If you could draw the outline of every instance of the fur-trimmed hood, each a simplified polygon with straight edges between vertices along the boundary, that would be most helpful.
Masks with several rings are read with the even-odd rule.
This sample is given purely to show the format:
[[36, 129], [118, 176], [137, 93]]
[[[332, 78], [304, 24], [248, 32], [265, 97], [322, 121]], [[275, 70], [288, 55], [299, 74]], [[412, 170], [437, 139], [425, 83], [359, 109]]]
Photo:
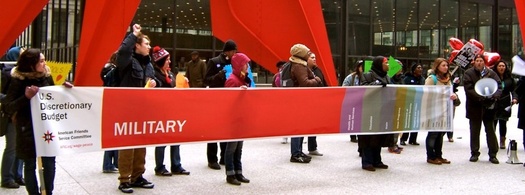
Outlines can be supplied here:
[[36, 79], [44, 77], [48, 77], [51, 76], [51, 71], [49, 67], [49, 66], [46, 65], [45, 68], [46, 71], [44, 73], [33, 71], [35, 72], [22, 72], [18, 71], [18, 67], [14, 67], [11, 71], [11, 74], [12, 78], [16, 78], [21, 80], [30, 79]]

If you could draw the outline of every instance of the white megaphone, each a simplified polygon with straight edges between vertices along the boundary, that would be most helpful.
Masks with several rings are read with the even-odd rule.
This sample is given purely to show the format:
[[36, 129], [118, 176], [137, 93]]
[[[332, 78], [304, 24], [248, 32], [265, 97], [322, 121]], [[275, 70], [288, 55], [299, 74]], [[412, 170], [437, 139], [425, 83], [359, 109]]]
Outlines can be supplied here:
[[497, 81], [491, 78], [483, 78], [476, 82], [475, 87], [475, 92], [479, 95], [481, 96], [491, 98], [498, 89], [498, 85]]
[[508, 161], [507, 159], [506, 163], [511, 164], [522, 164], [519, 160], [517, 156], [517, 142], [514, 140], [509, 140], [509, 144], [507, 149]]

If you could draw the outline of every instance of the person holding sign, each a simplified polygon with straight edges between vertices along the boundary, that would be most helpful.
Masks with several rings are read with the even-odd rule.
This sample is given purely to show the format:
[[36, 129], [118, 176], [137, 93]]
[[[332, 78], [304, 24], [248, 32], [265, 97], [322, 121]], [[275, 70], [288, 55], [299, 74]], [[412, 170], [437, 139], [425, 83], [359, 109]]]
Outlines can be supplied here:
[[12, 79], [6, 96], [1, 102], [4, 110], [7, 114], [11, 115], [17, 132], [16, 137], [16, 156], [24, 161], [24, 173], [26, 188], [28, 194], [38, 194], [43, 193], [52, 194], [54, 186], [55, 171], [56, 169], [55, 157], [41, 157], [43, 172], [43, 180], [41, 180], [41, 186], [39, 190], [35, 169], [37, 168], [37, 160], [33, 125], [32, 121], [30, 101], [38, 92], [39, 88], [41, 87], [54, 85], [50, 70], [46, 63], [45, 58], [39, 49], [32, 48], [23, 52], [18, 60], [17, 65], [11, 72]]

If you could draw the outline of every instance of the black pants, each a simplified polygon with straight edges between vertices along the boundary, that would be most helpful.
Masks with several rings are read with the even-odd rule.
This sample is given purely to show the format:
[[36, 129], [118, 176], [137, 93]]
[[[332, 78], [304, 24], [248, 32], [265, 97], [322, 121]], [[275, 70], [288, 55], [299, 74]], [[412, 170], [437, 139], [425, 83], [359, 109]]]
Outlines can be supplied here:
[[[207, 146], [207, 158], [209, 163], [217, 163], [218, 161], [217, 155], [218, 149], [217, 143], [208, 143]], [[222, 159], [224, 158], [224, 154], [227, 142], [221, 142], [219, 143], [220, 147], [220, 158]]]
[[417, 137], [418, 133], [416, 132], [413, 132], [409, 133], [403, 133], [401, 137], [401, 141], [407, 141], [407, 139], [409, 143], [416, 143], [417, 141]]
[[480, 146], [480, 133], [482, 121], [484, 126], [486, 134], [487, 143], [489, 150], [488, 155], [489, 153], [489, 157], [496, 157], [499, 149], [494, 126], [494, 119], [490, 117], [484, 116], [482, 120], [472, 120], [472, 119], [469, 121], [470, 125], [470, 141], [471, 155], [474, 156], [479, 156], [480, 154], [479, 150]]
[[494, 122], [494, 126], [495, 128], [499, 121], [499, 131], [500, 139], [504, 138], [506, 137], [507, 129], [507, 124], [506, 126], [507, 121], [505, 120], [495, 120]]

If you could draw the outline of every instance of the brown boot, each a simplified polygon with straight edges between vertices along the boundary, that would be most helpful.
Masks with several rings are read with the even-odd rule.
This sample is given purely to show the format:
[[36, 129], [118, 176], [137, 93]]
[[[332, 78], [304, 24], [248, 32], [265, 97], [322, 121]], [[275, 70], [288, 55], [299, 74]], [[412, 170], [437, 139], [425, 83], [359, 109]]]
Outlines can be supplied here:
[[500, 149], [505, 149], [506, 148], [505, 144], [506, 142], [506, 138], [505, 137], [501, 137], [500, 140]]

